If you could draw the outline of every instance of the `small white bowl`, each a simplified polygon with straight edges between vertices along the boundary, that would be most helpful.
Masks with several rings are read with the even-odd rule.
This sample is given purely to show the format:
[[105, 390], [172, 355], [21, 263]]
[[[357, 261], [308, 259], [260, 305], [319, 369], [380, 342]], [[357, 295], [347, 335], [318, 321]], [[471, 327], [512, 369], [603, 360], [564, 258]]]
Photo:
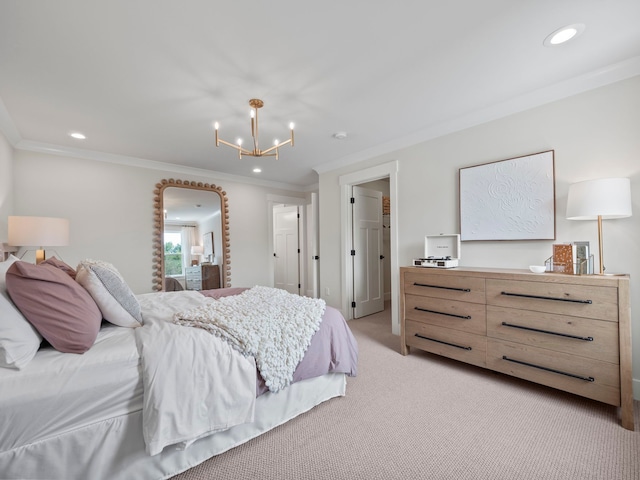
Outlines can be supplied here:
[[544, 266], [536, 265], [532, 265], [530, 266], [529, 267], [530, 271], [534, 273], [544, 273], [546, 269], [546, 267]]

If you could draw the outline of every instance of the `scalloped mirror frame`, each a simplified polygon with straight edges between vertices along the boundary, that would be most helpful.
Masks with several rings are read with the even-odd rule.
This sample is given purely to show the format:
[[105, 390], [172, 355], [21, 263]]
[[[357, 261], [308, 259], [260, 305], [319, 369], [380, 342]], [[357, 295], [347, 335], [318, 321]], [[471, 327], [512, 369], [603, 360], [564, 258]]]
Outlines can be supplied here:
[[221, 268], [222, 272], [221, 287], [231, 287], [230, 246], [229, 227], [228, 198], [222, 188], [213, 184], [185, 180], [163, 179], [157, 184], [154, 190], [154, 229], [153, 252], [153, 291], [164, 291], [163, 231], [164, 231], [164, 220], [163, 193], [166, 188], [173, 187], [192, 189], [212, 192], [216, 193], [220, 196], [221, 211], [223, 251]]

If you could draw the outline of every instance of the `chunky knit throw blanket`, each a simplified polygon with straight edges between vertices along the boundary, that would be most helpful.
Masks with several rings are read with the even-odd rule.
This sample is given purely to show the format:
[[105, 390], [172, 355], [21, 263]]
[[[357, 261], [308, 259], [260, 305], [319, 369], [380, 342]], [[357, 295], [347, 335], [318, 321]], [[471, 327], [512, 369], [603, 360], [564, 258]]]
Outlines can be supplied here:
[[305, 297], [289, 293], [284, 290], [260, 286], [256, 286], [238, 295], [230, 296], [211, 301], [190, 310], [176, 313], [173, 322], [179, 325], [198, 327], [204, 329], [228, 342], [241, 353], [253, 356], [266, 385], [271, 392], [277, 392], [289, 385], [292, 381], [294, 372], [308, 347], [314, 334], [319, 328], [325, 308], [324, 300]]

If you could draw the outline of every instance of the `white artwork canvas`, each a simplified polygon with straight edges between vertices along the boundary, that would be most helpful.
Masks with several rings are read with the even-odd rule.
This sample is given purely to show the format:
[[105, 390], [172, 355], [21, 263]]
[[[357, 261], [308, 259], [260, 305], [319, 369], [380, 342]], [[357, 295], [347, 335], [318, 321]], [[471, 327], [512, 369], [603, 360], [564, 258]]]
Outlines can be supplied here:
[[554, 150], [520, 157], [459, 169], [460, 221], [461, 241], [486, 240], [555, 240], [555, 192], [554, 169]]

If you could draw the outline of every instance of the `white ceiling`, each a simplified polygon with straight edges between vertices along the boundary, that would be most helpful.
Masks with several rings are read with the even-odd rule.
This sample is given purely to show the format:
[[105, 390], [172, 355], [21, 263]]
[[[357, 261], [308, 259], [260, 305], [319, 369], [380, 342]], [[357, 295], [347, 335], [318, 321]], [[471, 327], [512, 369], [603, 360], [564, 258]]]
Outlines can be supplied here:
[[[87, 158], [135, 162], [141, 159], [185, 166], [303, 187], [317, 183], [317, 172], [339, 166], [640, 73], [640, 0], [399, 0], [388, 2], [367, 0], [315, 1], [112, 0], [100, 2], [81, 0], [1, 0], [0, 5], [0, 128], [16, 148], [72, 154]], [[262, 98], [266, 105], [260, 112], [260, 139], [263, 150], [276, 138], [286, 140], [288, 122], [296, 122], [295, 148], [282, 147], [279, 159], [242, 157], [229, 147], [215, 147], [212, 123], [220, 122], [220, 137], [233, 143], [240, 136], [249, 143], [248, 99]], [[560, 26], [579, 22], [587, 25], [583, 35], [562, 46], [543, 47], [544, 38]], [[71, 139], [67, 133], [78, 130], [86, 134], [84, 142]], [[339, 141], [331, 135], [345, 131], [349, 138]], [[255, 165], [263, 168], [259, 176], [250, 172]]]

